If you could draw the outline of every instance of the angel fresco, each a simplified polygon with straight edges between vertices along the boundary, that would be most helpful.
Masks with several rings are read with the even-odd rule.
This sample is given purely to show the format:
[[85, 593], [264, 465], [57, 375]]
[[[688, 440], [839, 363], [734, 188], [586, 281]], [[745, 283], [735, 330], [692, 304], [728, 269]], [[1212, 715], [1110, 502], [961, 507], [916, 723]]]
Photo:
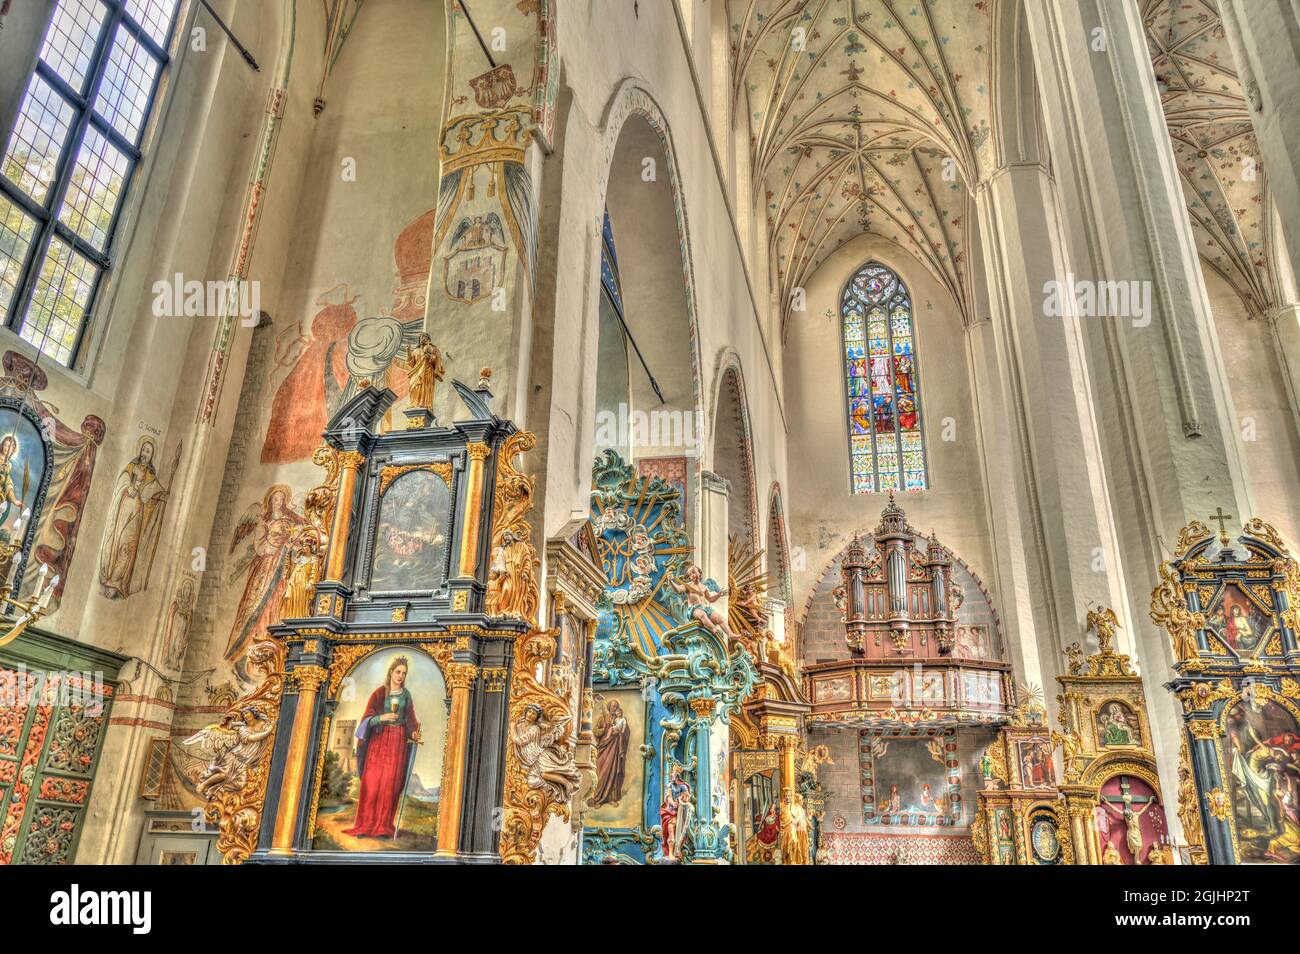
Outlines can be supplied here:
[[279, 621], [281, 604], [287, 580], [285, 572], [291, 546], [297, 530], [305, 524], [305, 518], [292, 507], [292, 491], [287, 485], [277, 484], [270, 488], [261, 501], [251, 506], [237, 526], [230, 547], [231, 554], [244, 541], [251, 537], [243, 555], [239, 559], [230, 577], [231, 584], [242, 574], [246, 575], [245, 586], [237, 606], [224, 657], [232, 661], [240, 658], [254, 637], [265, 634], [267, 627]]
[[473, 303], [490, 296], [503, 279], [507, 244], [504, 228], [497, 212], [490, 212], [485, 215], [464, 216], [457, 224], [450, 239], [450, 250], [445, 263], [445, 283], [447, 294], [455, 300]]
[[171, 484], [178, 466], [181, 449], [178, 444], [165, 484], [156, 469], [156, 440], [145, 436], [138, 442], [136, 455], [123, 469], [114, 488], [109, 520], [101, 543], [99, 559], [99, 579], [101, 594], [110, 599], [123, 599], [147, 587]]

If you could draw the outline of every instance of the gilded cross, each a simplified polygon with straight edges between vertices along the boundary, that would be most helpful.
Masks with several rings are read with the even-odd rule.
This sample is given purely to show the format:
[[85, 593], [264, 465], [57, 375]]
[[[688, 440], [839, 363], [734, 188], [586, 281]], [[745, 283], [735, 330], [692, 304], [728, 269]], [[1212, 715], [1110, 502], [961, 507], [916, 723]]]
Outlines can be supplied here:
[[1226, 521], [1232, 519], [1232, 515], [1225, 514], [1221, 506], [1216, 508], [1216, 514], [1209, 516], [1210, 521], [1219, 523], [1220, 532], [1220, 541], [1224, 546], [1228, 545], [1230, 541], [1226, 532]]

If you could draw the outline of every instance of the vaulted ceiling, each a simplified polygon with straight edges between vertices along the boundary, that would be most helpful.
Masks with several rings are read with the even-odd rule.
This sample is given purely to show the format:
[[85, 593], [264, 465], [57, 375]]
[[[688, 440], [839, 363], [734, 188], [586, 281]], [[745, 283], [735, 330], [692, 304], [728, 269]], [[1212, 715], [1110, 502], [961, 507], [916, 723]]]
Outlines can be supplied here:
[[1263, 314], [1277, 302], [1276, 285], [1269, 254], [1270, 228], [1267, 186], [1243, 90], [1214, 0], [1143, 0], [1142, 11], [1155, 73], [1199, 251], [1204, 261], [1221, 274], [1256, 313]]
[[969, 316], [968, 229], [972, 228], [967, 188], [991, 160], [989, 86], [992, 0], [726, 0], [730, 25], [734, 106], [748, 130], [755, 202], [766, 214], [776, 290], [785, 302], [834, 250], [865, 231], [892, 240], [916, 256], [951, 293], [963, 312]]

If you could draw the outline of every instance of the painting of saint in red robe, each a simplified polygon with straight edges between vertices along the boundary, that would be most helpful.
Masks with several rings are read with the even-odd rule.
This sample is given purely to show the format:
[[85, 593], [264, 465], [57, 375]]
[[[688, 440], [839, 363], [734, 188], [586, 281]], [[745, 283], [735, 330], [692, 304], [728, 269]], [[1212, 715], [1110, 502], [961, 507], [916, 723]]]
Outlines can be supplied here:
[[357, 837], [392, 838], [396, 833], [395, 824], [406, 781], [414, 762], [415, 746], [423, 742], [412, 696], [405, 684], [409, 673], [409, 660], [399, 655], [390, 664], [385, 682], [370, 694], [365, 711], [355, 733], [357, 741], [356, 762], [360, 783], [354, 824], [344, 833]]
[[337, 700], [321, 768], [317, 818], [312, 844], [316, 850], [433, 852], [437, 847], [437, 827], [447, 710], [447, 687], [437, 663], [416, 648], [381, 649], [366, 657], [332, 690]]
[[359, 319], [353, 305], [359, 296], [349, 297], [347, 285], [340, 285], [316, 298], [316, 305], [321, 308], [312, 319], [308, 335], [299, 324], [287, 330], [277, 342], [276, 365], [289, 371], [278, 386], [272, 405], [270, 422], [260, 456], [263, 463], [286, 463], [308, 458], [320, 443], [320, 436], [350, 377], [346, 364], [348, 353], [348, 336]]

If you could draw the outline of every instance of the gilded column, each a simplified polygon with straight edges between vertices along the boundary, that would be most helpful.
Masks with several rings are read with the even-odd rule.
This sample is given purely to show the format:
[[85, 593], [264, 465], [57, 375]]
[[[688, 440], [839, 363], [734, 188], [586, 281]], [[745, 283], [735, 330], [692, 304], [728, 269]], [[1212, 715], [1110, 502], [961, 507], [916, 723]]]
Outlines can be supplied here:
[[289, 675], [299, 692], [291, 732], [270, 854], [274, 856], [287, 856], [292, 854], [296, 822], [302, 801], [307, 768], [306, 761], [311, 739], [311, 732], [317, 694], [328, 673], [323, 667], [308, 665], [294, 668]]
[[359, 470], [365, 458], [358, 451], [345, 451], [338, 455], [340, 469], [337, 503], [329, 540], [329, 549], [326, 570], [326, 581], [341, 582], [347, 543], [353, 514], [356, 483]]
[[1100, 851], [1096, 834], [1095, 819], [1095, 809], [1098, 797], [1098, 790], [1092, 786], [1062, 784], [1060, 790], [1065, 799], [1067, 815], [1069, 819], [1075, 865], [1100, 865]]
[[487, 444], [479, 442], [473, 442], [466, 445], [469, 457], [468, 478], [469, 489], [466, 507], [466, 515], [462, 538], [459, 576], [474, 578], [478, 557], [479, 526], [481, 518], [484, 462], [491, 451]]
[[466, 759], [468, 738], [470, 691], [479, 672], [478, 667], [470, 663], [452, 662], [446, 665], [444, 673], [451, 692], [451, 705], [448, 719], [439, 821], [437, 855], [454, 855], [458, 849], [465, 782]]

